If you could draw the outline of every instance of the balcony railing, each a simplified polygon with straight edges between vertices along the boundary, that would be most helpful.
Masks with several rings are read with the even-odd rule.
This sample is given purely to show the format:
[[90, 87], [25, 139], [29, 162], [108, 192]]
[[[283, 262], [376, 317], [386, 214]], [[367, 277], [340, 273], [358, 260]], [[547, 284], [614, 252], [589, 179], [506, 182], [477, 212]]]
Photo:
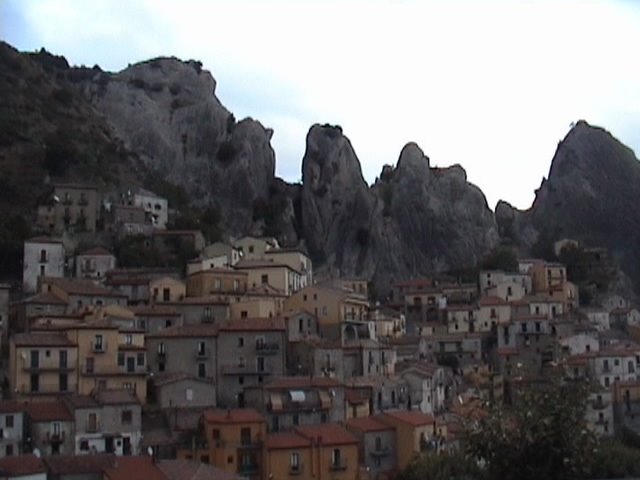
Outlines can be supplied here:
[[47, 432], [46, 435], [46, 443], [63, 443], [65, 440], [66, 436], [66, 432], [64, 430], [57, 433]]
[[260, 343], [256, 343], [256, 353], [263, 355], [273, 355], [277, 354], [280, 350], [280, 345], [276, 342], [267, 343], [263, 342], [258, 342]]
[[106, 352], [107, 348], [107, 342], [103, 340], [103, 341], [99, 342], [93, 341], [91, 342], [91, 346], [92, 352], [97, 353], [102, 353]]
[[256, 365], [249, 365], [229, 364], [224, 364], [221, 368], [224, 375], [272, 375], [272, 369], [266, 365], [264, 369], [259, 370]]
[[342, 471], [347, 469], [347, 462], [345, 458], [342, 458], [337, 461], [332, 460], [330, 464], [330, 469], [333, 471]]

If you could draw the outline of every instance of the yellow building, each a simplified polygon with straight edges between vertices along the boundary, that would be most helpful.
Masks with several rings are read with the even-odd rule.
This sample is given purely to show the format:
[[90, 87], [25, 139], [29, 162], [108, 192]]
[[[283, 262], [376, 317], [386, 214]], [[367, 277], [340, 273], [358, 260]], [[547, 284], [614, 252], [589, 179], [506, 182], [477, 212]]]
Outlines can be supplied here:
[[415, 455], [427, 450], [431, 441], [435, 435], [439, 433], [438, 428], [434, 417], [423, 413], [419, 411], [396, 410], [394, 411], [387, 411], [375, 418], [394, 427], [395, 426], [397, 442], [397, 464], [399, 470], [404, 470], [409, 464]]
[[302, 276], [301, 272], [284, 263], [271, 260], [256, 259], [252, 260], [242, 260], [233, 267], [239, 271], [246, 272], [248, 276], [248, 288], [255, 288], [261, 285], [267, 284], [282, 292], [288, 296], [298, 291], [302, 288]]
[[77, 388], [77, 370], [78, 348], [64, 333], [56, 332], [44, 333], [21, 333], [13, 335], [10, 340], [9, 363], [9, 382], [11, 391], [15, 399], [36, 401], [41, 400], [52, 400], [62, 393], [74, 392]]
[[530, 274], [533, 280], [533, 288], [535, 293], [545, 293], [549, 292], [550, 288], [563, 285], [567, 281], [566, 268], [563, 264], [539, 261], [534, 263], [531, 268]]
[[232, 296], [236, 296], [243, 295], [247, 290], [247, 273], [225, 268], [214, 268], [197, 272], [188, 275], [186, 282], [186, 294], [190, 297], [202, 297], [211, 295]]
[[263, 480], [275, 479], [279, 479], [283, 480], [288, 479], [312, 478], [313, 469], [311, 440], [294, 432], [280, 432], [268, 434], [265, 442], [264, 453], [264, 461]]
[[154, 303], [169, 302], [177, 302], [183, 299], [186, 295], [186, 287], [184, 282], [171, 277], [163, 277], [154, 279], [149, 282], [149, 288], [150, 298]]
[[229, 473], [238, 474], [256, 480], [262, 478], [263, 452], [263, 443], [266, 437], [266, 422], [263, 416], [254, 409], [232, 409], [226, 410], [212, 409], [205, 411], [204, 416], [205, 435], [208, 447], [210, 463]]
[[350, 320], [364, 320], [368, 319], [369, 301], [363, 296], [346, 290], [324, 285], [315, 285], [302, 289], [285, 300], [285, 311], [306, 311], [315, 315], [319, 322], [320, 326], [335, 325]]
[[304, 478], [311, 478], [341, 480], [357, 480], [359, 471], [359, 440], [343, 426], [335, 423], [307, 425], [297, 427], [293, 432], [313, 442], [312, 443], [310, 466], [309, 472], [304, 474]]

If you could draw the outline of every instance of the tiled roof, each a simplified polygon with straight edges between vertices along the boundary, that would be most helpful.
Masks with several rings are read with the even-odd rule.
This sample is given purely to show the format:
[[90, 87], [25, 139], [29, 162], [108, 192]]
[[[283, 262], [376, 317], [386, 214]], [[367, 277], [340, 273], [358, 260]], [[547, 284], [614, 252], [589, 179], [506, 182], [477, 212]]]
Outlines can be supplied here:
[[170, 480], [234, 480], [244, 478], [234, 474], [226, 472], [215, 466], [194, 461], [173, 459], [171, 460], [160, 460], [156, 465], [167, 477]]
[[111, 405], [140, 404], [138, 397], [131, 390], [98, 390], [94, 396], [99, 403], [103, 405]]
[[106, 248], [99, 246], [95, 247], [94, 247], [82, 252], [77, 256], [113, 256], [113, 253], [106, 249]]
[[68, 294], [73, 295], [103, 296], [122, 297], [123, 295], [97, 285], [89, 280], [63, 278], [43, 277], [43, 283], [57, 286]]
[[42, 292], [29, 297], [24, 299], [22, 303], [39, 304], [43, 304], [66, 305], [67, 302], [51, 292]]
[[46, 473], [46, 466], [42, 460], [34, 455], [30, 454], [26, 455], [10, 456], [0, 459], [0, 476], [4, 476], [12, 478], [33, 475], [40, 473]]
[[72, 421], [73, 417], [66, 405], [60, 401], [44, 401], [40, 402], [32, 402], [27, 405], [27, 413], [33, 422], [62, 421]]
[[116, 464], [117, 457], [113, 454], [109, 453], [100, 453], [102, 454], [80, 455], [56, 455], [44, 457], [44, 461], [48, 468], [50, 474], [55, 475], [63, 475], [100, 474], [106, 469], [111, 468]]
[[353, 418], [348, 420], [346, 423], [347, 426], [353, 429], [363, 432], [375, 432], [380, 431], [393, 430], [393, 427], [389, 425], [382, 422], [374, 417], [369, 416], [367, 417]]
[[289, 389], [318, 387], [322, 388], [341, 387], [342, 383], [332, 378], [326, 377], [293, 376], [295, 377], [280, 377], [273, 380], [264, 386], [265, 389]]
[[265, 440], [265, 445], [267, 449], [284, 449], [305, 448], [311, 446], [311, 440], [294, 432], [279, 432], [277, 433], [272, 433], [268, 434]]
[[61, 239], [43, 236], [37, 236], [31, 238], [26, 241], [26, 243], [45, 243], [58, 244], [62, 244], [62, 240]]
[[20, 402], [8, 400], [2, 400], [0, 403], [0, 414], [7, 414], [24, 412], [26, 409], [26, 405]]
[[98, 408], [99, 406], [98, 402], [92, 397], [88, 395], [81, 395], [71, 395], [64, 398], [64, 402], [72, 409]]
[[341, 425], [333, 423], [329, 423], [325, 424], [307, 425], [296, 427], [294, 431], [305, 437], [311, 439], [318, 439], [321, 445], [339, 445], [358, 444], [359, 442], [357, 438], [344, 427]]
[[479, 303], [480, 306], [499, 306], [508, 305], [508, 302], [507, 302], [503, 299], [496, 296], [486, 296], [480, 298]]
[[157, 466], [149, 456], [130, 456], [118, 457], [115, 467], [104, 470], [105, 479], [114, 480], [130, 480], [134, 479], [143, 480], [168, 480], [168, 478]]
[[136, 316], [180, 316], [180, 314], [174, 307], [165, 305], [161, 305], [155, 304], [157, 305], [146, 306], [148, 305], [135, 306], [130, 308]]
[[[191, 274], [187, 276], [187, 278], [191, 277], [207, 275], [208, 274], [214, 274], [231, 275], [243, 277], [248, 277], [248, 273], [240, 271], [234, 270], [230, 268], [215, 267], [198, 271]], [[203, 262], [208, 260], [206, 259], [195, 259], [190, 262], [198, 263]]]
[[238, 423], [264, 423], [265, 419], [256, 409], [230, 409], [226, 410], [220, 409], [209, 409], [204, 412], [204, 418], [207, 423], [237, 424]]
[[185, 305], [228, 305], [229, 301], [223, 298], [222, 291], [220, 295], [214, 295], [194, 297], [185, 297], [181, 300], [177, 302], [164, 302], [167, 304], [176, 306]]
[[378, 417], [382, 422], [387, 418], [409, 424], [413, 426], [417, 426], [432, 425], [435, 420], [433, 416], [418, 411], [400, 410], [389, 410], [391, 411], [386, 411]]
[[299, 272], [295, 269], [288, 265], [281, 263], [265, 259], [250, 259], [248, 260], [242, 260], [238, 262], [234, 265], [234, 268], [239, 269], [248, 269], [273, 268], [286, 268], [295, 272]]
[[71, 347], [76, 345], [72, 341], [67, 338], [67, 336], [61, 333], [18, 333], [11, 338], [16, 347], [41, 346], [54, 346]]
[[218, 334], [218, 327], [211, 324], [191, 324], [193, 325], [188, 325], [169, 327], [155, 333], [147, 335], [147, 338], [188, 338], [193, 337], [197, 338], [214, 337]]
[[272, 318], [247, 318], [232, 320], [218, 327], [220, 332], [235, 331], [285, 331], [285, 322], [283, 318], [277, 317]]
[[194, 382], [207, 383], [206, 381], [186, 372], [164, 372], [166, 373], [155, 374], [153, 378], [153, 382], [154, 386], [159, 387], [186, 380], [189, 380]]
[[361, 404], [368, 403], [369, 399], [369, 395], [367, 391], [361, 388], [345, 388], [345, 401], [351, 404], [359, 405]]

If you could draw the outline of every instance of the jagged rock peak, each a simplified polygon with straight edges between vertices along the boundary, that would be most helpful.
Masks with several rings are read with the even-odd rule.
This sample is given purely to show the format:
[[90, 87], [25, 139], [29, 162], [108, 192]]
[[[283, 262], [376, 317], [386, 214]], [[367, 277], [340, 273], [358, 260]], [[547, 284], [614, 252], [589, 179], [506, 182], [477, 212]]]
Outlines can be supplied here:
[[413, 173], [421, 173], [428, 174], [430, 166], [430, 162], [428, 158], [417, 144], [413, 142], [408, 142], [403, 148], [400, 154], [397, 166], [398, 171], [407, 170]]

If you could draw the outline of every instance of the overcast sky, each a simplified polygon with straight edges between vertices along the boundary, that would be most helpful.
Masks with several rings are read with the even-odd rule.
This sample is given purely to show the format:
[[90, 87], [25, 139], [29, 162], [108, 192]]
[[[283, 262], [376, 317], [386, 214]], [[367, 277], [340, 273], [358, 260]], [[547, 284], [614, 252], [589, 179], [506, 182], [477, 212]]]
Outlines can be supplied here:
[[130, 64], [160, 55], [200, 60], [218, 81], [217, 96], [239, 119], [250, 115], [274, 130], [273, 143], [277, 160], [277, 174], [290, 181], [299, 180], [306, 133], [313, 123], [339, 124], [350, 139], [361, 162], [365, 178], [372, 184], [384, 164], [395, 164], [403, 144], [414, 140], [430, 158], [432, 166], [463, 165], [470, 180], [483, 190], [492, 209], [499, 198], [528, 209], [543, 176], [547, 174], [557, 143], [567, 132], [571, 123], [581, 118], [606, 128], [638, 153], [640, 145], [640, 2], [553, 1], [326, 1], [273, 1], [0, 0], [0, 37], [21, 50], [45, 49], [64, 56], [71, 62], [116, 71]]

